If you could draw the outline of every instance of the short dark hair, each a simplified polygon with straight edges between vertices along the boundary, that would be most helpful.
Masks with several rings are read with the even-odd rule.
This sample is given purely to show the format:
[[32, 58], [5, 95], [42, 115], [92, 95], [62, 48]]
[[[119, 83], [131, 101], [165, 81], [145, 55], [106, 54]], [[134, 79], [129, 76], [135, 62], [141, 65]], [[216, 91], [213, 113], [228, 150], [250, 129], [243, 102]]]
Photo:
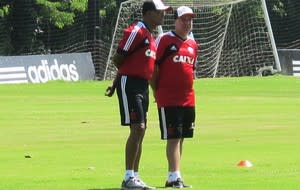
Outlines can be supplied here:
[[151, 0], [145, 0], [142, 7], [142, 14], [144, 15], [147, 13], [145, 12], [156, 10], [156, 7], [153, 1]]
[[178, 18], [178, 14], [176, 9], [174, 12], [174, 19], [176, 20]]

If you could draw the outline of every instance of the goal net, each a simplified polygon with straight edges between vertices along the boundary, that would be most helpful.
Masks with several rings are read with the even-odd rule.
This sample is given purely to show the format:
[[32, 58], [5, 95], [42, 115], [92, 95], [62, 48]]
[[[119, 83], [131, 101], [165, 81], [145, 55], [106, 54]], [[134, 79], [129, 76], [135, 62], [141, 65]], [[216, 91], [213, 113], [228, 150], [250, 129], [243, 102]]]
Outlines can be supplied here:
[[[188, 0], [184, 1], [178, 0], [165, 0], [164, 3], [172, 6], [175, 11], [177, 7], [184, 5], [191, 7], [197, 15], [193, 22], [193, 34], [195, 39], [199, 45], [196, 73], [197, 78], [210, 77], [225, 77], [254, 76], [259, 75], [260, 71], [265, 68], [277, 69], [280, 70], [276, 49], [267, 13], [264, 4], [264, 0]], [[115, 52], [122, 34], [123, 29], [136, 19], [141, 19], [141, 6], [144, 1], [138, 0], [129, 0], [121, 4], [113, 38], [107, 63], [105, 72], [104, 79], [112, 79], [116, 74], [116, 69], [111, 62], [111, 57]], [[173, 12], [166, 13], [162, 28], [164, 32], [174, 29], [174, 21]]]

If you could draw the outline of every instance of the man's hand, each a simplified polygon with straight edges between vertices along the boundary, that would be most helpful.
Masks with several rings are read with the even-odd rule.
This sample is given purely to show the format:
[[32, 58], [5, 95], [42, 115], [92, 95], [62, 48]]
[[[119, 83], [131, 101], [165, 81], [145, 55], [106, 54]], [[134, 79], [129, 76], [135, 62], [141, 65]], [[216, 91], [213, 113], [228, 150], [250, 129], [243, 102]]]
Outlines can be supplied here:
[[106, 90], [105, 95], [106, 96], [110, 97], [113, 96], [113, 95], [115, 91], [115, 87], [113, 86], [108, 86]]

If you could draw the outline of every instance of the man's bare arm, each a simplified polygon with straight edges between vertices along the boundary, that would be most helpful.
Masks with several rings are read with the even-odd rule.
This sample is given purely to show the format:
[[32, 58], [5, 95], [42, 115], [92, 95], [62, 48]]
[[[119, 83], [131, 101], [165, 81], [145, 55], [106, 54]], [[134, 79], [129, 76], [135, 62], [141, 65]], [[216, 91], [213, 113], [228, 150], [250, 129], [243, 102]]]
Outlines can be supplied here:
[[113, 84], [107, 87], [105, 94], [105, 96], [112, 97], [115, 91], [117, 83], [117, 80], [118, 76], [117, 75], [113, 81]]
[[117, 53], [116, 53], [113, 55], [112, 62], [117, 69], [119, 69], [124, 60], [125, 57], [124, 56]]
[[156, 95], [157, 81], [159, 76], [157, 75], [159, 75], [158, 72], [159, 74], [158, 70], [159, 70], [157, 65], [155, 65], [153, 74], [151, 80], [150, 79], [149, 83], [152, 89], [154, 98], [156, 99], [155, 93]]
[[[124, 58], [124, 56], [117, 53], [116, 53], [113, 55], [112, 62], [117, 69], [119, 69], [119, 68], [123, 62]], [[113, 81], [112, 85], [108, 86], [106, 90], [105, 95], [106, 96], [110, 97], [113, 96], [114, 93], [116, 88], [117, 83], [117, 79], [118, 77], [117, 75]]]

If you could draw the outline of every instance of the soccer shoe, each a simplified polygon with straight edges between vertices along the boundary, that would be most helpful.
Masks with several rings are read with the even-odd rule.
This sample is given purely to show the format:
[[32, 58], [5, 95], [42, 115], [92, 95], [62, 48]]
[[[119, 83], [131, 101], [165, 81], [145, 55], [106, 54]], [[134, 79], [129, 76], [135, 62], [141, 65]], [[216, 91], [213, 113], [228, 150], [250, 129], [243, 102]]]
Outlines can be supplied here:
[[176, 188], [192, 188], [192, 186], [190, 185], [184, 184], [181, 178], [179, 178], [175, 181], [170, 182], [166, 181], [165, 185], [166, 189], [167, 187]]
[[121, 190], [153, 190], [157, 189], [155, 187], [151, 187], [147, 185], [142, 181], [139, 179], [132, 177], [130, 178], [126, 181], [123, 180], [121, 187]]
[[144, 190], [154, 190], [157, 188], [149, 186], [139, 178], [136, 178], [136, 180], [137, 180], [144, 186], [143, 189]]

